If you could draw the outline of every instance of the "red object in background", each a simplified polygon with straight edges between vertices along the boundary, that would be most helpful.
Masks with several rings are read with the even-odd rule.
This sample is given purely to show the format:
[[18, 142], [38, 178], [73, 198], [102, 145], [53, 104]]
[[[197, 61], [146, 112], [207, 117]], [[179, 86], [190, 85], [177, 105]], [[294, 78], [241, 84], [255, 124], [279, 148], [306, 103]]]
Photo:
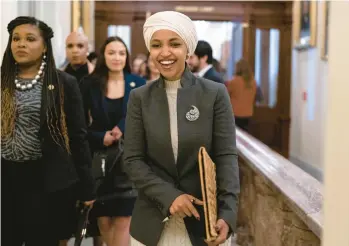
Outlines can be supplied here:
[[303, 100], [306, 101], [307, 101], [307, 92], [303, 92]]

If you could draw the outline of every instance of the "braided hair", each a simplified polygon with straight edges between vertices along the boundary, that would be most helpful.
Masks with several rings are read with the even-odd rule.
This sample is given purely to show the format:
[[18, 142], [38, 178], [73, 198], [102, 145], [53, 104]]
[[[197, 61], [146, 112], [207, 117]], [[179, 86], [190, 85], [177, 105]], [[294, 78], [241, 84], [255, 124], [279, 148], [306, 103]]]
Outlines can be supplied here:
[[[1, 123], [1, 139], [10, 138], [13, 134], [15, 125], [16, 113], [16, 104], [14, 95], [15, 91], [16, 62], [13, 56], [11, 46], [13, 32], [16, 27], [21, 25], [28, 24], [38, 27], [46, 46], [46, 65], [42, 83], [43, 83], [43, 88], [48, 88], [48, 86], [52, 84], [57, 85], [59, 92], [59, 107], [47, 107], [46, 114], [47, 123], [50, 134], [55, 143], [64, 148], [70, 153], [69, 140], [64, 109], [64, 89], [62, 83], [59, 83], [58, 78], [58, 74], [56, 68], [51, 41], [51, 39], [54, 35], [53, 30], [45, 23], [33, 17], [24, 16], [20, 16], [10, 22], [7, 27], [9, 34], [9, 39], [3, 58], [1, 69], [1, 108], [2, 112]], [[43, 94], [48, 104], [54, 103], [54, 98], [53, 93], [43, 89]]]

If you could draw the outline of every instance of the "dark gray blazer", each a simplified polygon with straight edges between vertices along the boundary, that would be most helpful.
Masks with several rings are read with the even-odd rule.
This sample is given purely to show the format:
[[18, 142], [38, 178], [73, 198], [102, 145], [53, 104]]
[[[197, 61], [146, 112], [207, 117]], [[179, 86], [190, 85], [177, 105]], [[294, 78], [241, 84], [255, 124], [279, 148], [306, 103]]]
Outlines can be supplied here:
[[[162, 77], [154, 82], [133, 90], [130, 95], [126, 120], [124, 161], [125, 159], [125, 170], [138, 189], [139, 193], [133, 212], [131, 224], [131, 235], [140, 242], [148, 246], [156, 246], [164, 226], [163, 220], [169, 215], [169, 208], [176, 197], [184, 193], [190, 194], [202, 200], [198, 163], [198, 151], [201, 146], [205, 147], [216, 165], [218, 193], [218, 207], [219, 217], [225, 220], [234, 232], [237, 216], [237, 208], [239, 188], [239, 181], [234, 119], [229, 97], [224, 85], [201, 78], [196, 78], [187, 67], [181, 80], [182, 88], [178, 90], [177, 101], [178, 135], [178, 154], [177, 165], [175, 162], [171, 142], [168, 103]], [[185, 219], [186, 227], [194, 246], [204, 245], [204, 219], [202, 207], [197, 207], [201, 215], [200, 223], [194, 217]], [[196, 121], [188, 121], [185, 116], [193, 104], [198, 108], [200, 115]]]

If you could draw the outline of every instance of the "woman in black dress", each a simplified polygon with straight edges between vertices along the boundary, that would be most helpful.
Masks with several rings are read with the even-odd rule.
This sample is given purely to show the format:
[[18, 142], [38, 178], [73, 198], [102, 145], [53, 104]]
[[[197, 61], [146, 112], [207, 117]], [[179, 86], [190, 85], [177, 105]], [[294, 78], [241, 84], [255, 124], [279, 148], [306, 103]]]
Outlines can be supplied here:
[[[114, 146], [123, 136], [128, 98], [131, 90], [145, 84], [145, 80], [137, 76], [130, 73], [129, 56], [125, 43], [118, 37], [109, 37], [102, 46], [97, 62], [96, 67], [93, 73], [81, 81], [81, 90], [83, 97], [86, 119], [90, 122], [89, 131], [89, 141], [93, 154], [116, 146]], [[113, 199], [102, 203], [96, 203], [91, 212], [92, 217], [98, 217], [98, 226], [102, 237], [107, 246], [120, 245], [128, 246], [129, 242], [129, 226], [135, 200], [137, 194], [120, 164], [115, 166], [115, 171], [113, 171], [115, 177], [113, 183], [103, 184], [98, 191], [98, 195], [102, 196], [107, 195], [112, 195]]]

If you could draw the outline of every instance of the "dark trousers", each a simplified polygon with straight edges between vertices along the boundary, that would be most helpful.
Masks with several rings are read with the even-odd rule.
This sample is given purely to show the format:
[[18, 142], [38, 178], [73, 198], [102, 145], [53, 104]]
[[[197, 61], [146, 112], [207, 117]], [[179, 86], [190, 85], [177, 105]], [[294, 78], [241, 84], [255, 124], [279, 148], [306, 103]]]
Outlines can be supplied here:
[[44, 239], [39, 240], [32, 239], [34, 240], [23, 240], [18, 238], [14, 238], [10, 241], [4, 241], [8, 239], [1, 240], [2, 242], [1, 246], [2, 245], [7, 246], [22, 246], [24, 242], [24, 246], [59, 246], [58, 241], [54, 240]]
[[1, 245], [8, 246], [43, 246], [58, 246], [59, 240], [64, 238], [65, 235], [71, 235], [72, 229], [65, 218], [66, 216], [70, 217], [73, 215], [75, 206], [72, 191], [57, 192], [53, 194], [44, 191], [44, 169], [41, 161], [35, 161], [15, 162], [2, 159], [1, 162], [1, 215]]
[[240, 127], [243, 130], [247, 132], [248, 132], [248, 128], [250, 119], [250, 117], [235, 117], [235, 122], [236, 126]]

